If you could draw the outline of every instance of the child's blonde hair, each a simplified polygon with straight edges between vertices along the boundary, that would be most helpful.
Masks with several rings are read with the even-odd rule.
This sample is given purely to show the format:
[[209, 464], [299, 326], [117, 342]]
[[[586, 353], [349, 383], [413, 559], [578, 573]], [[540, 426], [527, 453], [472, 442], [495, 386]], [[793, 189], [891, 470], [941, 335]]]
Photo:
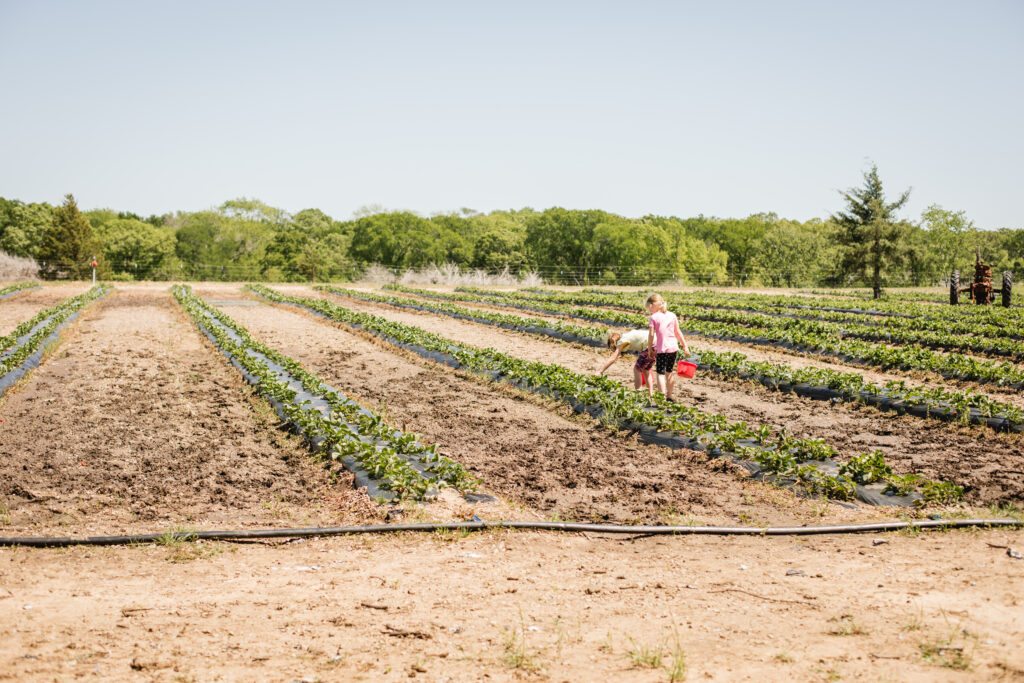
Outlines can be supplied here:
[[661, 296], [657, 294], [653, 294], [648, 297], [646, 304], [648, 306], [653, 306], [662, 312], [667, 312], [667, 304]]
[[622, 335], [618, 332], [613, 330], [609, 332], [606, 343], [608, 348], [612, 349], [616, 347]]

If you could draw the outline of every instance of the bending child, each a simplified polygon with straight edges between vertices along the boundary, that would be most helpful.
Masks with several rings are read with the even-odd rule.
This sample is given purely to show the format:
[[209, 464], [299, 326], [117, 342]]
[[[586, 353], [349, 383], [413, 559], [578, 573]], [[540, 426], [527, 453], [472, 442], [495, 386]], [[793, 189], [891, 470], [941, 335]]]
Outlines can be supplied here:
[[686, 356], [690, 355], [688, 346], [680, 331], [676, 315], [667, 310], [667, 304], [659, 294], [652, 294], [645, 303], [649, 316], [648, 346], [656, 353], [656, 371], [659, 390], [671, 401], [674, 388], [676, 359], [680, 346]]
[[653, 397], [653, 374], [652, 370], [655, 364], [655, 357], [648, 347], [648, 333], [644, 330], [631, 330], [624, 333], [610, 332], [607, 341], [608, 349], [615, 349], [612, 357], [604, 364], [599, 373], [603, 375], [624, 351], [640, 351], [639, 355], [633, 369], [634, 381], [634, 389], [640, 389], [646, 379], [649, 397]]

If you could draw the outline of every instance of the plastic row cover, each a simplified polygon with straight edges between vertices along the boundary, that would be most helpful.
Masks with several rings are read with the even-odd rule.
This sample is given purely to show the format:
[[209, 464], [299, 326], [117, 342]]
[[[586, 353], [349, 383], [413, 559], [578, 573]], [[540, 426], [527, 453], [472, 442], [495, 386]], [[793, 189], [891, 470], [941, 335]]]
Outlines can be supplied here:
[[[39, 366], [46, 347], [57, 338], [62, 330], [79, 316], [80, 310], [71, 314], [61, 323], [41, 342], [36, 350], [24, 359], [22, 363], [0, 378], [0, 397], [22, 377], [33, 369]], [[35, 325], [32, 331], [18, 339], [16, 345], [6, 352], [0, 359], [8, 357], [19, 347], [24, 343], [39, 329], [46, 325], [58, 312]], [[90, 303], [97, 301], [107, 294], [105, 292]]]
[[[323, 395], [332, 392], [342, 397], [342, 402], [355, 407], [360, 414], [373, 417], [372, 413], [328, 385], [321, 382], [322, 394], [310, 392], [283, 367], [253, 348], [246, 348], [246, 354], [266, 366], [279, 381], [295, 392], [295, 405], [304, 411], [316, 411], [325, 416], [331, 415], [330, 405]], [[216, 327], [223, 331], [235, 342], [244, 345], [242, 338], [233, 330], [203, 310], [204, 317], [197, 322], [201, 330], [242, 375], [248, 383], [258, 388], [260, 383], [259, 378], [253, 375], [227, 350], [220, 346], [216, 337], [209, 328]], [[390, 501], [396, 497], [395, 492], [381, 487], [378, 481], [371, 476], [356, 459], [346, 455], [340, 462], [354, 475], [356, 488], [366, 487], [369, 496]], [[290, 419], [282, 404], [270, 394], [263, 394], [280, 418], [295, 432], [305, 437], [314, 450], [322, 451], [325, 438], [321, 435], [305, 433], [301, 426]], [[429, 477], [428, 465], [416, 459], [399, 454], [411, 467], [425, 477]], [[373, 443], [382, 448], [390, 445], [380, 440], [359, 435], [359, 439], [365, 443]], [[401, 437], [401, 431], [394, 430], [393, 435]], [[346, 422], [354, 431], [356, 426]], [[434, 490], [428, 497], [437, 496]]]
[[[782, 486], [794, 486], [794, 478], [767, 473], [757, 463], [742, 459], [734, 454], [716, 449], [709, 450], [706, 445], [695, 439], [669, 432], [662, 432], [645, 424], [619, 421], [620, 428], [637, 432], [639, 438], [645, 442], [677, 449], [686, 449], [703, 451], [714, 457], [729, 457], [750, 472], [752, 477]], [[553, 398], [570, 404], [575, 412], [597, 418], [605, 411], [601, 406], [582, 403], [570, 396], [564, 396], [546, 387], [538, 387], [495, 371], [483, 371], [467, 368], [468, 370], [491, 379], [511, 384], [522, 390]], [[885, 484], [856, 485], [857, 499], [869, 504], [908, 507], [921, 498], [920, 494], [905, 496], [888, 495], [884, 493]], [[449, 354], [434, 351], [418, 345], [405, 343], [372, 330], [364, 330], [389, 343], [441, 364], [457, 369], [463, 368], [462, 363]], [[824, 474], [837, 475], [839, 467], [834, 461], [810, 461], [806, 464], [816, 465]], [[279, 302], [306, 310], [326, 319], [332, 319], [310, 307], [288, 302]], [[363, 329], [363, 325], [348, 323], [352, 328]], [[739, 445], [755, 446], [757, 442], [749, 441]]]
[[602, 347], [606, 344], [602, 341], [589, 337], [546, 327], [527, 325], [517, 325], [512, 323], [491, 321], [487, 318], [443, 311], [410, 303], [382, 302], [366, 297], [361, 297], [346, 293], [342, 296], [372, 303], [389, 305], [401, 308], [416, 310], [433, 314], [446, 316], [473, 322], [491, 325], [514, 331], [526, 332], [555, 338], [587, 346]]
[[0, 296], [0, 300], [18, 295], [28, 291], [31, 291], [37, 289], [41, 289], [41, 286], [35, 286], [21, 289], [15, 291], [9, 292]]
[[[923, 418], [931, 417], [949, 421], [958, 420], [960, 415], [947, 403], [927, 403], [909, 404], [902, 400], [867, 391], [857, 392], [841, 392], [826, 386], [801, 383], [780, 382], [763, 376], [743, 373], [739, 378], [757, 381], [770, 389], [793, 393], [816, 400], [859, 401], [880, 409]], [[572, 334], [549, 328], [498, 323], [486, 319], [441, 311], [418, 305], [392, 303], [391, 305], [434, 313], [515, 330], [534, 333], [594, 347], [603, 347], [604, 343], [598, 339]], [[994, 430], [1024, 433], [1024, 423], [1013, 422], [1005, 417], [983, 415], [977, 408], [971, 408], [967, 419], [971, 424], [986, 425]], [[793, 349], [793, 344], [774, 342], [773, 345], [786, 345]], [[346, 296], [372, 302], [371, 298]], [[705, 366], [709, 371], [716, 372], [713, 366]], [[760, 337], [759, 342], [772, 343]], [[610, 321], [594, 321], [615, 325]], [[731, 339], [720, 335], [719, 339]]]

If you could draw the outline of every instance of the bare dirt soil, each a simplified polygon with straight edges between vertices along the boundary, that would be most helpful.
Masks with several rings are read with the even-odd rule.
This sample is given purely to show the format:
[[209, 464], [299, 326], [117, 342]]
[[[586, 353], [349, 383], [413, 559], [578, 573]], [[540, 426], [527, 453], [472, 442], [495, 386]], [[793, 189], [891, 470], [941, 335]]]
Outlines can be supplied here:
[[56, 550], [0, 549], [0, 679], [12, 680], [197, 681], [232, 680], [331, 681], [667, 681], [677, 661], [687, 680], [904, 681], [1021, 680], [1024, 676], [1024, 578], [1019, 560], [1010, 559], [999, 545], [1021, 546], [1022, 532], [780, 538], [691, 537], [627, 539], [532, 533], [491, 532], [466, 538], [436, 535], [320, 539], [271, 547], [203, 543], [187, 547], [91, 548]]
[[[1024, 563], [1008, 553], [1024, 550], [1024, 530], [791, 537], [655, 537], [513, 532], [404, 534], [247, 543], [208, 542], [58, 549], [0, 548], [0, 680], [30, 680], [541, 681], [794, 680], [1024, 680]], [[0, 404], [0, 536], [88, 534], [215, 528], [380, 522], [387, 511], [307, 457], [301, 442], [281, 431], [272, 413], [176, 306], [163, 283], [123, 286], [84, 312], [39, 369]], [[897, 512], [876, 508], [849, 509], [744, 480], [709, 463], [632, 441], [555, 407], [422, 361], [303, 313], [279, 307], [223, 305], [223, 310], [357, 400], [384, 410], [393, 424], [423, 432], [484, 478], [484, 490], [505, 495], [512, 503], [472, 506], [454, 501], [389, 508], [403, 521], [566, 515], [653, 518], [662, 523], [819, 524], [894, 518]], [[471, 343], [512, 342], [586, 365], [601, 357], [563, 344], [552, 349], [517, 335], [493, 336], [473, 324]], [[247, 300], [236, 285], [197, 285], [198, 291], [218, 300]], [[701, 383], [711, 405], [726, 388]], [[987, 512], [963, 508], [937, 511], [949, 515], [983, 515]]]
[[[965, 498], [974, 504], [1024, 503], [1024, 438], [1017, 434], [999, 434], [982, 427], [970, 427], [879, 411], [868, 407], [843, 403], [833, 404], [769, 390], [757, 383], [716, 379], [708, 374], [701, 374], [692, 380], [677, 379], [676, 395], [686, 403], [711, 413], [720, 413], [736, 421], [785, 427], [789, 433], [804, 437], [825, 438], [844, 458], [875, 449], [882, 450], [893, 467], [902, 473], [913, 472], [934, 479], [950, 480], [965, 486]], [[395, 321], [413, 325], [448, 338], [498, 350], [523, 359], [560, 364], [581, 373], [596, 373], [609, 355], [605, 352], [448, 317], [326, 295], [354, 310], [370, 312]], [[609, 374], [632, 387], [632, 357], [622, 359], [609, 369]]]
[[326, 469], [311, 459], [300, 442], [276, 429], [276, 417], [260, 402], [253, 402], [250, 391], [189, 323], [167, 291], [131, 291], [121, 287], [86, 310], [57, 351], [36, 370], [22, 388], [5, 395], [0, 426], [0, 496], [9, 511], [5, 535], [29, 528], [58, 528], [68, 531], [116, 532], [156, 520], [174, 520], [180, 524], [281, 525], [285, 512], [298, 504], [311, 520], [337, 519], [341, 507], [360, 504], [339, 499]]
[[17, 294], [0, 300], [0, 337], [11, 333], [18, 325], [30, 319], [44, 309], [57, 305], [68, 298], [82, 293], [88, 289], [88, 284], [75, 283], [56, 285], [48, 285], [41, 289], [32, 290]]

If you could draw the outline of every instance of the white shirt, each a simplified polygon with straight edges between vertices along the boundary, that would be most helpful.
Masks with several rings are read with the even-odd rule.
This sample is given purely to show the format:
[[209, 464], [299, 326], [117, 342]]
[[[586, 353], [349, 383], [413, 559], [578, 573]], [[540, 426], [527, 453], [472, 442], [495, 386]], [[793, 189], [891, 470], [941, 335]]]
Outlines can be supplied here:
[[647, 348], [648, 344], [648, 330], [632, 330], [621, 335], [618, 341], [617, 345], [621, 350], [624, 344], [627, 346], [622, 350], [641, 351]]

